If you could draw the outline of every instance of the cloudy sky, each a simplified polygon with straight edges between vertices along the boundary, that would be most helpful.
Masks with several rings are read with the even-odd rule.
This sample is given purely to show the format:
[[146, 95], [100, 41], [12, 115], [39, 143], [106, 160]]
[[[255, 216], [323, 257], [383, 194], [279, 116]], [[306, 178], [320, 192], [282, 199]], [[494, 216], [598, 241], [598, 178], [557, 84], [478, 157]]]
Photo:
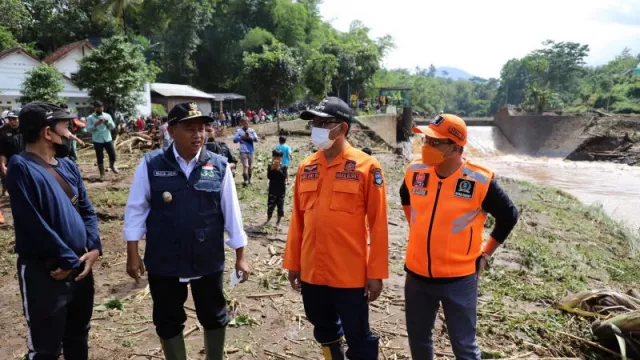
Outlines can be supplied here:
[[425, 68], [429, 65], [455, 67], [481, 77], [499, 77], [501, 67], [509, 59], [523, 56], [540, 46], [545, 39], [579, 42], [590, 45], [590, 55], [587, 61], [591, 66], [605, 63], [620, 53], [625, 46], [631, 48], [633, 54], [640, 52], [640, 0], [537, 0], [533, 1], [513, 0], [324, 0], [321, 9], [322, 16], [340, 30], [347, 31], [352, 20], [361, 20], [372, 30], [371, 34], [376, 37], [388, 34], [393, 36], [397, 47], [385, 58], [385, 66], [389, 68], [403, 67], [412, 69], [418, 66]]

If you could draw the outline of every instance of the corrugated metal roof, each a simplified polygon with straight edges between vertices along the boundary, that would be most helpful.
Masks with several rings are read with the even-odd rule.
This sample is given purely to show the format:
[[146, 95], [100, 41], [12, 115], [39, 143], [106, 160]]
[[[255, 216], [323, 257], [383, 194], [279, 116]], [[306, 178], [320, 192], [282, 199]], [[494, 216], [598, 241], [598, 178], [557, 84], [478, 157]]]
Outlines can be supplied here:
[[214, 96], [217, 102], [218, 101], [241, 100], [245, 100], [247, 98], [244, 96], [239, 94], [231, 93], [210, 93], [210, 95]]
[[163, 83], [152, 83], [150, 86], [151, 91], [153, 91], [163, 96], [168, 97], [190, 97], [194, 98], [217, 99], [211, 95], [192, 87], [188, 85], [173, 84]]

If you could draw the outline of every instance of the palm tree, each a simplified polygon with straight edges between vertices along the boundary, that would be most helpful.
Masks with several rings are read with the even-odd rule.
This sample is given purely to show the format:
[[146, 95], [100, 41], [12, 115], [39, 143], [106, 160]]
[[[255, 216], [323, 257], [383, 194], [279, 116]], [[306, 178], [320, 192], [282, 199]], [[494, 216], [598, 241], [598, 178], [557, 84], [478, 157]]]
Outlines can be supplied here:
[[103, 0], [102, 5], [96, 8], [96, 11], [103, 13], [106, 12], [112, 15], [116, 18], [117, 23], [122, 25], [123, 30], [126, 32], [126, 14], [128, 10], [136, 9], [142, 4], [143, 0]]

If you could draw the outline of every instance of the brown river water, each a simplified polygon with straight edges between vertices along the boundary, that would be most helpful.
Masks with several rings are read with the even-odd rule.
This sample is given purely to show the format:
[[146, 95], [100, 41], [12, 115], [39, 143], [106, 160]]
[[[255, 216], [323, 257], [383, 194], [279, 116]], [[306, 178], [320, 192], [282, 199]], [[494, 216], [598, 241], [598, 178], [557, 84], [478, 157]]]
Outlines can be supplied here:
[[640, 230], [640, 167], [634, 167], [626, 165], [603, 162], [575, 162], [557, 158], [550, 158], [532, 157], [516, 154], [512, 147], [497, 127], [468, 127], [468, 135], [469, 143], [465, 150], [469, 158], [489, 167], [501, 176], [527, 181], [535, 184], [549, 186], [562, 190], [575, 196], [586, 204], [602, 206], [606, 213], [624, 224], [635, 232]]

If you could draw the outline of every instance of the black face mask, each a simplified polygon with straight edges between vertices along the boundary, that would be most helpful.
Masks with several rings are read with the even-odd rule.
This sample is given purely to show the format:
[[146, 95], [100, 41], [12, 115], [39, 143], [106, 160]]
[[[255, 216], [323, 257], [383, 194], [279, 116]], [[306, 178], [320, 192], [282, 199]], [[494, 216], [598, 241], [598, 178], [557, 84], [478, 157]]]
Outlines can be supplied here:
[[55, 152], [55, 157], [60, 158], [68, 157], [71, 152], [72, 146], [72, 141], [73, 140], [62, 137], [62, 144], [53, 143], [54, 148]]
[[101, 111], [96, 111], [98, 110], [95, 111], [97, 115], [102, 115], [103, 112]]

